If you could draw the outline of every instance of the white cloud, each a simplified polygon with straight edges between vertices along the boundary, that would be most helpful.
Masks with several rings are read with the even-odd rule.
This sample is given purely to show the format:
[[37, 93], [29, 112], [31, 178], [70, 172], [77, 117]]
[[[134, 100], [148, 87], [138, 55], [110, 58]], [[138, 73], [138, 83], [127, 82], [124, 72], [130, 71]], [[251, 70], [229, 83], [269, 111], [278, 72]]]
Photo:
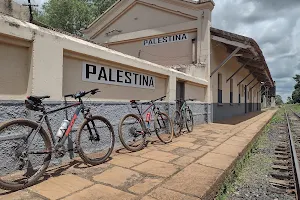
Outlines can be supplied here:
[[300, 74], [300, 14], [300, 0], [263, 0], [265, 1], [257, 0], [214, 0], [216, 5], [213, 11], [212, 21], [213, 27], [244, 35], [255, 39], [262, 49], [273, 78], [276, 82], [277, 88], [277, 93], [281, 95], [284, 101], [291, 95], [295, 83], [292, 77], [296, 74]]

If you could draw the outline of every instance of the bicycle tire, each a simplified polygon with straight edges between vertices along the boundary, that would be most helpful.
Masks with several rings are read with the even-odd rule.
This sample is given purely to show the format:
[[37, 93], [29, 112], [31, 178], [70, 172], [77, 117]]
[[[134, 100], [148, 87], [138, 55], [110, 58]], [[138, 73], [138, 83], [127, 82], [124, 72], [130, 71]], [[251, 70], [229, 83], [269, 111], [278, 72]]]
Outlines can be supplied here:
[[[0, 177], [0, 188], [4, 189], [5, 190], [11, 190], [13, 191], [23, 189], [28, 187], [34, 185], [43, 174], [48, 167], [51, 159], [51, 153], [45, 155], [48, 155], [43, 159], [43, 163], [39, 169], [29, 178], [26, 179], [28, 180], [24, 183], [16, 183], [10, 182], [10, 183], [3, 180], [3, 176]], [[3, 123], [0, 127], [0, 134], [1, 134], [3, 130], [12, 126], [13, 125], [22, 126], [26, 126], [34, 130], [38, 129], [39, 124], [35, 122], [30, 120], [24, 119], [14, 119], [16, 120], [11, 120]], [[52, 152], [52, 148], [51, 143], [49, 136], [42, 126], [39, 131], [40, 132], [32, 132], [30, 133], [28, 138], [34, 133], [35, 133], [34, 138], [36, 135], [36, 133], [39, 133], [41, 136], [46, 148], [45, 150], [49, 152]], [[38, 143], [32, 141], [33, 145], [41, 145], [41, 143], [36, 144]], [[34, 172], [33, 166], [30, 160], [30, 166], [32, 166], [32, 172]], [[33, 159], [34, 162], [37, 162], [37, 159]], [[27, 152], [30, 147], [27, 146]], [[16, 171], [12, 172], [16, 175]], [[24, 175], [26, 175], [27, 171]], [[8, 142], [9, 140], [5, 141]], [[12, 174], [11, 176], [8, 177], [12, 177]], [[17, 150], [16, 148], [15, 151]]]
[[[173, 131], [173, 127], [172, 122], [167, 114], [165, 113], [160, 112], [155, 115], [154, 124], [156, 134], [159, 139], [164, 143], [170, 143], [172, 141], [174, 133]], [[166, 129], [170, 129], [170, 133], [168, 130], [168, 133], [163, 135], [158, 132], [161, 128], [161, 123], [158, 121], [162, 119], [162, 121], [166, 120], [167, 121], [166, 125], [164, 122], [164, 126], [166, 126]], [[165, 136], [167, 137], [162, 137]], [[165, 117], [162, 117], [163, 116]]]
[[[108, 158], [111, 154], [113, 150], [115, 141], [115, 137], [113, 128], [109, 121], [105, 118], [101, 116], [92, 116], [91, 118], [87, 119], [84, 120], [79, 129], [77, 134], [76, 141], [76, 145], [78, 153], [82, 160], [86, 163], [93, 165], [98, 165], [104, 163]], [[83, 148], [84, 144], [80, 142], [84, 142], [82, 138], [83, 138], [83, 130], [84, 132], [86, 126], [91, 125], [88, 123], [92, 122], [91, 126], [97, 120], [101, 123], [100, 128], [108, 128], [103, 131], [107, 132], [108, 130], [111, 141], [108, 143], [104, 138], [108, 135], [100, 136], [99, 141], [96, 141], [95, 137], [93, 140], [97, 143], [96, 147], [102, 147], [97, 142], [103, 142], [105, 144], [109, 144], [108, 149], [107, 153], [103, 154], [105, 155], [100, 157], [95, 158], [91, 158], [91, 157], [97, 155], [95, 154], [100, 155], [100, 152], [91, 153], [89, 152], [84, 152]], [[93, 150], [93, 148], [90, 148], [90, 142], [87, 146], [91, 149], [88, 150]], [[93, 142], [89, 136], [89, 139], [92, 144]], [[86, 129], [91, 132], [91, 128], [90, 130]], [[99, 124], [97, 123], [96, 127]]]
[[[187, 109], [186, 112], [186, 125], [188, 132], [192, 132], [193, 130], [194, 123], [192, 111], [189, 109]], [[188, 124], [188, 122], [191, 122], [191, 124]]]
[[[142, 136], [141, 139], [142, 139], [140, 144], [134, 147], [135, 146], [129, 146], [131, 145], [127, 144], [128, 142], [128, 138], [125, 137], [125, 135], [124, 131], [126, 130], [125, 127], [126, 123], [130, 123], [128, 122], [124, 123], [126, 119], [131, 117], [136, 120], [137, 123], [135, 124], [141, 129], [139, 130], [144, 131], [143, 129], [143, 125], [140, 119], [137, 115], [133, 114], [127, 114], [127, 115], [123, 117], [119, 124], [119, 137], [122, 144], [126, 149], [132, 152], [135, 152], [140, 150], [144, 148], [145, 146], [145, 141], [146, 137], [145, 136], [145, 132]], [[129, 134], [134, 136], [135, 133], [129, 133], [132, 131], [130, 130], [133, 126], [128, 125], [128, 127], [131, 127], [128, 130]], [[137, 132], [136, 129], [135, 132]]]
[[173, 114], [173, 118], [172, 116], [173, 122], [173, 129], [175, 137], [178, 137], [180, 134], [182, 130], [183, 121], [182, 116], [179, 111], [175, 111]]

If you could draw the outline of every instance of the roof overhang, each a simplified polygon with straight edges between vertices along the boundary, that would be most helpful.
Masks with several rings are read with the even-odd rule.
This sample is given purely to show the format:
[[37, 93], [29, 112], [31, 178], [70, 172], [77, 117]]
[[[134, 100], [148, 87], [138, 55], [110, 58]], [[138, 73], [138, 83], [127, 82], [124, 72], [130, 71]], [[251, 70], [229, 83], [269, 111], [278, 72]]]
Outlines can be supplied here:
[[238, 61], [242, 64], [246, 64], [245, 68], [249, 70], [252, 74], [252, 75], [258, 79], [258, 81], [263, 82], [269, 86], [274, 87], [274, 82], [266, 62], [263, 54], [259, 46], [256, 41], [251, 38], [246, 37], [225, 31], [215, 28], [211, 28], [211, 36], [212, 40], [222, 43], [226, 46], [229, 53], [232, 53], [237, 47], [241, 48], [236, 56]]

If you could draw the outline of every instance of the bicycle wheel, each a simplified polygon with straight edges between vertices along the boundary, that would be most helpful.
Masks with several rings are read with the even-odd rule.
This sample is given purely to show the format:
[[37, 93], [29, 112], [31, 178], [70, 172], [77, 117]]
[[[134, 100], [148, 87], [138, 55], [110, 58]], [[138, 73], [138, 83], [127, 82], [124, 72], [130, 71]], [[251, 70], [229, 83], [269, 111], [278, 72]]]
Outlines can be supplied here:
[[188, 132], [192, 132], [193, 130], [193, 126], [194, 124], [192, 111], [189, 109], [187, 109], [186, 112], [186, 125]]
[[173, 126], [174, 134], [177, 138], [180, 134], [182, 129], [182, 116], [181, 116], [179, 111], [175, 111], [172, 118], [173, 118]]
[[121, 142], [126, 149], [133, 152], [138, 151], [144, 148], [145, 140], [145, 134], [143, 129], [143, 125], [141, 120], [137, 115], [133, 114], [129, 114], [125, 116], [124, 116], [119, 125], [119, 137]]
[[161, 141], [165, 143], [168, 143], [172, 141], [173, 137], [173, 130], [172, 123], [168, 115], [164, 113], [159, 113], [155, 115], [154, 124], [156, 134]]
[[93, 116], [90, 118], [84, 120], [78, 131], [76, 141], [76, 145], [78, 153], [84, 162], [93, 165], [97, 165], [102, 163], [106, 161], [111, 154], [113, 150], [115, 138], [114, 133], [113, 127], [108, 120], [101, 116]]
[[48, 135], [42, 127], [38, 131], [38, 123], [24, 119], [17, 119], [6, 122], [0, 126], [0, 188], [7, 190], [19, 190], [30, 186], [36, 183], [46, 170], [51, 160], [51, 142]]

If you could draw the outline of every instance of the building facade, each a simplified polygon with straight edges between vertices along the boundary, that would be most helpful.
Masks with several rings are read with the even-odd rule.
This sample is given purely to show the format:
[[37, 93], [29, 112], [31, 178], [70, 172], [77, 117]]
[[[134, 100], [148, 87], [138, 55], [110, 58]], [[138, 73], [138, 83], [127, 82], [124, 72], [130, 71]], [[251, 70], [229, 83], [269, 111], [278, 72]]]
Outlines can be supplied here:
[[[89, 90], [99, 88], [101, 92], [84, 101], [90, 107], [92, 114], [105, 116], [112, 124], [116, 134], [121, 117], [129, 113], [137, 113], [131, 106], [129, 100], [136, 99], [147, 101], [161, 97], [166, 95], [166, 100], [157, 103], [161, 110], [172, 116], [176, 108], [176, 99], [184, 99], [193, 98], [197, 100], [188, 103], [193, 113], [195, 124], [215, 122], [261, 109], [261, 99], [266, 99], [262, 94], [261, 88], [273, 88], [274, 84], [260, 48], [253, 39], [216, 29], [211, 27], [211, 14], [215, 5], [212, 1], [198, 2], [175, 0], [120, 0], [90, 25], [84, 33], [87, 38], [81, 38], [55, 31], [6, 15], [0, 14], [0, 124], [7, 120], [22, 117], [37, 120], [38, 114], [25, 108], [24, 99], [30, 95], [51, 95], [50, 99], [45, 102], [47, 109], [57, 108], [63, 106], [64, 95], [74, 93], [81, 90]], [[63, 111], [49, 116], [52, 127], [55, 133], [66, 116]], [[76, 131], [82, 121], [82, 115], [74, 126]], [[69, 146], [73, 144], [74, 138], [70, 138]], [[116, 137], [116, 146], [121, 145]], [[69, 119], [74, 111], [70, 109]], [[0, 143], [0, 148], [7, 143]]]
[[[89, 41], [43, 28], [30, 23], [21, 21], [6, 15], [0, 15], [1, 28], [0, 33], [1, 68], [0, 79], [0, 121], [22, 116], [31, 117], [31, 113], [24, 110], [23, 101], [27, 95], [50, 95], [52, 99], [48, 103], [50, 107], [57, 107], [62, 103], [63, 95], [98, 87], [103, 92], [91, 98], [90, 103], [98, 114], [104, 114], [113, 123], [116, 128], [119, 121], [127, 112], [136, 112], [130, 108], [129, 99], [138, 99], [145, 101], [158, 98], [162, 96], [167, 96], [166, 100], [160, 103], [163, 110], [171, 116], [176, 108], [175, 99], [193, 98], [197, 100], [189, 104], [193, 112], [196, 124], [215, 122], [234, 116], [243, 114], [261, 109], [261, 87], [273, 88], [274, 84], [260, 48], [253, 39], [216, 29], [211, 27], [211, 16], [214, 6], [213, 1], [151, 0], [123, 0], [117, 2], [84, 31], [85, 36]], [[61, 113], [54, 123], [57, 127], [65, 116]]]
[[[8, 15], [24, 21], [29, 21], [29, 10], [27, 6], [23, 6], [17, 3], [12, 0], [3, 0], [1, 1], [0, 2], [0, 13]], [[27, 4], [27, 1], [26, 2]]]
[[[274, 87], [274, 83], [260, 48], [253, 39], [216, 29], [211, 27], [211, 16], [214, 6], [214, 1], [150, 0], [125, 0], [118, 1], [84, 31], [85, 37], [105, 47], [142, 59], [161, 65], [167, 68], [172, 68], [202, 80], [208, 83], [194, 92], [198, 94], [198, 101], [212, 106], [212, 121], [218, 121], [232, 116], [246, 114], [244, 113], [261, 110], [261, 84], [270, 88]], [[183, 92], [189, 88], [188, 83], [177, 79], [177, 98], [191, 98]]]

